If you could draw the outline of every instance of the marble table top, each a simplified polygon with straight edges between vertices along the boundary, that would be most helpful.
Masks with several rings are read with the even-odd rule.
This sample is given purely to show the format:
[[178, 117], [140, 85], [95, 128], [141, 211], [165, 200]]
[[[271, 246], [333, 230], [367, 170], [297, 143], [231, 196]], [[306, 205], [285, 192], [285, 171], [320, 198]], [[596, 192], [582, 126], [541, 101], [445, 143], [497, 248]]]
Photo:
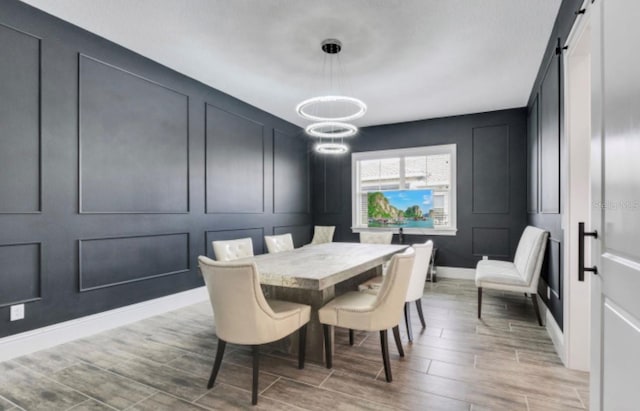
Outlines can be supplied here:
[[233, 261], [238, 262], [252, 261], [257, 264], [262, 284], [293, 288], [316, 290], [321, 290], [334, 285], [382, 264], [391, 258], [393, 254], [403, 251], [409, 245], [390, 245], [334, 242], [329, 243], [305, 246], [294, 250], [271, 254], [264, 254]]

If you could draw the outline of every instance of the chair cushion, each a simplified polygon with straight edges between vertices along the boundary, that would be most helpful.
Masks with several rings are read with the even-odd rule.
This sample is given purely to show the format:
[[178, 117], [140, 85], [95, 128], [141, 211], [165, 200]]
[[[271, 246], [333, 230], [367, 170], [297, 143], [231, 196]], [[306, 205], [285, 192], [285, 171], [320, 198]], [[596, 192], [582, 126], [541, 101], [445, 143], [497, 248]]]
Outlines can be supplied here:
[[358, 291], [373, 291], [377, 292], [380, 288], [382, 284], [383, 278], [383, 276], [377, 276], [370, 279], [365, 282], [358, 285]]
[[[324, 324], [347, 326], [349, 313], [364, 312], [372, 310], [376, 301], [377, 296], [373, 294], [358, 292], [348, 292], [337, 297], [329, 302], [319, 310], [319, 321]], [[355, 329], [361, 329], [358, 327], [351, 327]]]
[[524, 288], [528, 288], [529, 285], [517, 269], [514, 263], [505, 261], [491, 260], [484, 260], [477, 262], [475, 282], [478, 287], [487, 286], [494, 289], [496, 284], [503, 285], [502, 289], [514, 289], [514, 291]]
[[279, 300], [274, 300], [268, 299], [267, 302], [271, 308], [278, 316], [283, 315], [292, 314], [296, 312], [296, 311], [300, 311], [300, 315], [301, 325], [309, 321], [311, 308], [309, 305], [301, 304], [287, 301]]

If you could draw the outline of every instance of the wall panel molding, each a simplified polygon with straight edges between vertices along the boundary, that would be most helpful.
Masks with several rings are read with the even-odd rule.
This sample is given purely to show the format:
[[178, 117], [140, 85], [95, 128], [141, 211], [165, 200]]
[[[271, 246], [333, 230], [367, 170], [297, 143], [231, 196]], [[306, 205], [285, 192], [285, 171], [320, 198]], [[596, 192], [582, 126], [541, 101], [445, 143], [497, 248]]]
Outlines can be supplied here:
[[508, 124], [472, 128], [473, 175], [472, 182], [472, 213], [477, 214], [510, 214], [510, 134]]
[[150, 79], [82, 53], [78, 53], [78, 204], [80, 214], [184, 214], [189, 212], [189, 96]]
[[527, 213], [532, 214], [538, 213], [539, 208], [539, 111], [538, 96], [536, 95], [528, 114], [527, 150]]
[[[190, 271], [190, 233], [183, 233], [150, 234], [142, 235], [92, 238], [78, 240], [78, 269], [79, 291], [84, 292], [98, 289], [118, 286], [135, 282], [157, 278]], [[153, 245], [153, 239], [158, 243]]]
[[561, 91], [560, 68], [560, 61], [556, 55], [551, 60], [543, 79], [539, 95], [540, 136], [539, 143], [540, 160], [539, 165], [539, 195], [540, 213], [547, 214], [559, 214], [561, 209], [560, 182], [561, 176], [560, 125], [560, 95]]
[[248, 237], [252, 239], [253, 249], [255, 255], [263, 254], [265, 252], [264, 239], [264, 227], [252, 227], [250, 228], [240, 228], [216, 230], [208, 230], [204, 232], [205, 246], [204, 255], [214, 259], [215, 257], [213, 250], [212, 241], [217, 241], [222, 240], [222, 241], [239, 239]]
[[548, 241], [547, 259], [546, 257], [547, 265], [547, 277], [546, 281], [552, 292], [558, 300], [562, 300], [562, 244], [560, 240], [550, 237]]
[[0, 307], [4, 307], [16, 304], [27, 303], [42, 300], [42, 242], [19, 242], [13, 243], [0, 244], [0, 265], [3, 273], [0, 277]]
[[39, 214], [42, 210], [42, 123], [41, 119], [42, 107], [42, 42], [39, 37], [5, 24], [0, 24], [0, 180], [0, 214]]
[[205, 102], [205, 209], [207, 214], [263, 214], [265, 210], [265, 180], [264, 169], [265, 157], [264, 124], [241, 115]]
[[310, 175], [309, 164], [308, 141], [298, 137], [289, 135], [280, 130], [273, 128], [273, 206], [274, 214], [310, 214]]

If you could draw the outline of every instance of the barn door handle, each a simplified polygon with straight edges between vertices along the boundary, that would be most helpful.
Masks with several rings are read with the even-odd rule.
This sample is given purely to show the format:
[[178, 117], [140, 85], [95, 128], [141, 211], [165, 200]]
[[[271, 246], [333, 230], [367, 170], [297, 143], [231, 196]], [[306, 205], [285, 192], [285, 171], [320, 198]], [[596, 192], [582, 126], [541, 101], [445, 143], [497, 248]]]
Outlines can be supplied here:
[[591, 272], [598, 275], [597, 266], [589, 267], [584, 267], [584, 253], [585, 255], [584, 247], [584, 243], [585, 237], [592, 237], [596, 239], [599, 237], [597, 231], [589, 232], [585, 232], [584, 222], [579, 222], [578, 245], [578, 253], [579, 265], [578, 269], [579, 281], [584, 281], [584, 272]]

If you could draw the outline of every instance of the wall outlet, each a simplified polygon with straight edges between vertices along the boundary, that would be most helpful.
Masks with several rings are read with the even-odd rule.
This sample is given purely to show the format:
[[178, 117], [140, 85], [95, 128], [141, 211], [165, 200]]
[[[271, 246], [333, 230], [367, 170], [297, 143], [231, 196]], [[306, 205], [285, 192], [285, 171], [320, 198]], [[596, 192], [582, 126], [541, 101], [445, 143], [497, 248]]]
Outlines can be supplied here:
[[483, 261], [484, 260], [488, 260], [488, 256], [482, 256]]
[[18, 305], [14, 305], [10, 307], [10, 321], [14, 321], [24, 319], [25, 315], [25, 309], [24, 304], [20, 304]]

